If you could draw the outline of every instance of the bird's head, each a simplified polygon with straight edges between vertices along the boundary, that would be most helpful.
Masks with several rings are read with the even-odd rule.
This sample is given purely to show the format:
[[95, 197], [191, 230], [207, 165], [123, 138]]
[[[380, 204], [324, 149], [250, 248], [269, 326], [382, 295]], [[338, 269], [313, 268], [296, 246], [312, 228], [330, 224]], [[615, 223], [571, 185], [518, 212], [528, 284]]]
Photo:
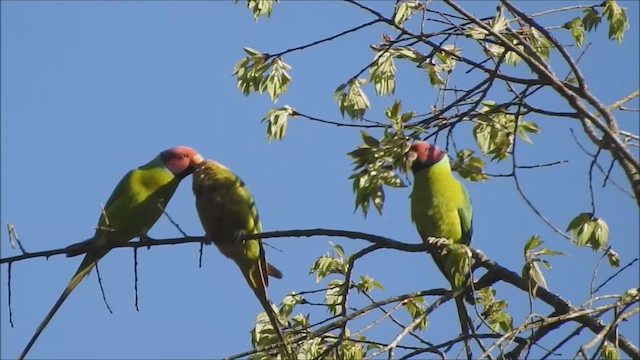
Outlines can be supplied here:
[[176, 177], [183, 178], [191, 174], [195, 169], [195, 167], [203, 161], [203, 157], [198, 152], [191, 148], [186, 146], [176, 146], [160, 152], [160, 157], [163, 163]]
[[428, 167], [440, 161], [445, 155], [445, 153], [438, 146], [430, 144], [424, 141], [415, 141], [410, 147], [406, 156], [413, 172], [415, 172]]

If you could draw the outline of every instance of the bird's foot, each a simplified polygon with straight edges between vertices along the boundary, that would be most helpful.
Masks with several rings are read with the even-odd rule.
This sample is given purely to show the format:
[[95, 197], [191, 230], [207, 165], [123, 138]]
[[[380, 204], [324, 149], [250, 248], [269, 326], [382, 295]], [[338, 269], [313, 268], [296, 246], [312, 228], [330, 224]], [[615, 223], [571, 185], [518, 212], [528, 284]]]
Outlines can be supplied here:
[[209, 235], [207, 233], [203, 238], [203, 244], [206, 245], [211, 245], [213, 242]]
[[147, 244], [147, 249], [150, 249], [151, 245], [151, 239], [148, 237], [146, 232], [144, 232], [139, 235], [139, 241], [144, 244]]

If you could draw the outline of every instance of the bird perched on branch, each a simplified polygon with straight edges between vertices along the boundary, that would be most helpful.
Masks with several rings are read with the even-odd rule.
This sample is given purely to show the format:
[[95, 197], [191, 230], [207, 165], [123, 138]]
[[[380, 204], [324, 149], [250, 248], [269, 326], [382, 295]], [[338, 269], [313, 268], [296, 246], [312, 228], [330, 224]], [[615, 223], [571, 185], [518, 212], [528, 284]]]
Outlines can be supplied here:
[[145, 234], [155, 223], [159, 219], [182, 179], [192, 173], [196, 165], [204, 159], [194, 150], [185, 146], [176, 146], [162, 152], [149, 162], [128, 172], [120, 181], [115, 188], [106, 203], [98, 222], [94, 236], [87, 240], [67, 248], [67, 256], [75, 256], [86, 252], [84, 259], [53, 307], [37, 328], [33, 336], [18, 358], [23, 359], [64, 301], [101, 258], [108, 253], [113, 246], [127, 242], [134, 238]]
[[[413, 189], [411, 195], [411, 216], [422, 239], [426, 242], [428, 238], [447, 238], [451, 243], [441, 252], [431, 252], [434, 261], [440, 270], [451, 284], [453, 291], [463, 288], [469, 284], [469, 264], [468, 247], [472, 238], [472, 210], [469, 196], [464, 186], [453, 176], [447, 154], [438, 147], [423, 141], [418, 141], [412, 144], [407, 154], [407, 158], [410, 163], [414, 179]], [[464, 336], [469, 335], [469, 320], [463, 298], [474, 304], [473, 295], [470, 291], [455, 298], [456, 305], [461, 326]], [[464, 339], [468, 358], [472, 357], [468, 339]]]
[[197, 211], [205, 232], [205, 241], [213, 242], [223, 255], [233, 260], [240, 269], [247, 282], [264, 309], [278, 338], [283, 344], [284, 357], [290, 357], [285, 340], [279, 328], [280, 322], [275, 315], [267, 294], [270, 276], [280, 279], [283, 274], [276, 268], [267, 262], [262, 242], [260, 238], [241, 240], [240, 236], [261, 233], [262, 231], [255, 202], [245, 183], [230, 170], [221, 164], [212, 160], [204, 160], [195, 170], [193, 176], [193, 190], [195, 197]]

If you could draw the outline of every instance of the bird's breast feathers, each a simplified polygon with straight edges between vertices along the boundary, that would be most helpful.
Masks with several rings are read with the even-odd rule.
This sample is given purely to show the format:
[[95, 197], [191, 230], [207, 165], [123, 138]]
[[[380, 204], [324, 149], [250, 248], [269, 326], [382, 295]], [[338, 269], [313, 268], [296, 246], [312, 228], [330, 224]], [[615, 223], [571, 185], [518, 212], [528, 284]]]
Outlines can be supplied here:
[[450, 172], [438, 171], [440, 169], [435, 168], [426, 170], [415, 176], [414, 188], [411, 194], [411, 213], [412, 219], [422, 237], [442, 237], [457, 241], [462, 237], [462, 228], [458, 210], [462, 205], [464, 200], [459, 181], [453, 177]]

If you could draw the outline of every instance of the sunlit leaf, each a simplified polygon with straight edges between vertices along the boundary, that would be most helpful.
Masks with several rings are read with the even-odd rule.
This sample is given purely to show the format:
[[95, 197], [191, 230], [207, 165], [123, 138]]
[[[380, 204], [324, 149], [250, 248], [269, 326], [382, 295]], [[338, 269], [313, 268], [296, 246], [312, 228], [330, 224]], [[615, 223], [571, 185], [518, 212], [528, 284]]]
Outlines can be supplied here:
[[608, 33], [609, 39], [614, 39], [621, 43], [625, 32], [628, 27], [628, 22], [626, 12], [623, 8], [619, 6], [615, 0], [606, 0], [605, 3], [604, 15], [606, 16], [609, 25], [609, 29]]

